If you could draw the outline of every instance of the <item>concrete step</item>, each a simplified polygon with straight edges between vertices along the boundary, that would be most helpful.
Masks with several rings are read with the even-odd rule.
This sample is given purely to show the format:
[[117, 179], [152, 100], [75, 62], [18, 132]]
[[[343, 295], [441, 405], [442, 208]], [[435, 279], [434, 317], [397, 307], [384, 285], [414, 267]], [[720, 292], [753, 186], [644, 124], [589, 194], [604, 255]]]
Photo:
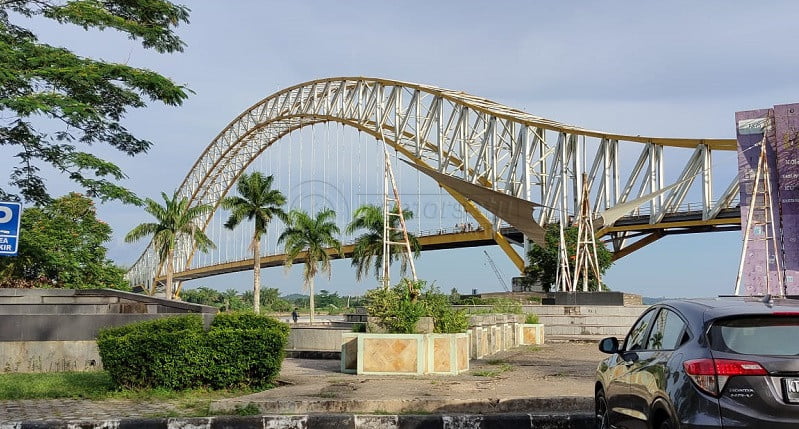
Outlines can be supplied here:
[[545, 338], [547, 343], [572, 342], [586, 342], [597, 343], [601, 340], [605, 338], [614, 335], [549, 335]]
[[625, 336], [629, 330], [629, 326], [617, 326], [595, 325], [544, 325], [546, 339], [551, 335], [582, 335], [615, 336]]
[[637, 319], [637, 316], [632, 316], [620, 315], [616, 316], [610, 315], [579, 315], [575, 316], [569, 315], [538, 315], [539, 323], [558, 325], [581, 325], [585, 324], [594, 325], [605, 325], [632, 326]]
[[638, 317], [649, 306], [588, 306], [580, 305], [576, 306], [562, 305], [542, 305], [538, 306], [523, 306], [524, 313], [532, 313], [540, 316], [545, 315], [622, 315]]
[[54, 304], [35, 304], [15, 303], [13, 304], [0, 304], [0, 315], [11, 315], [56, 314], [87, 314], [92, 315], [96, 314], [119, 313], [119, 304], [86, 304], [82, 303]]

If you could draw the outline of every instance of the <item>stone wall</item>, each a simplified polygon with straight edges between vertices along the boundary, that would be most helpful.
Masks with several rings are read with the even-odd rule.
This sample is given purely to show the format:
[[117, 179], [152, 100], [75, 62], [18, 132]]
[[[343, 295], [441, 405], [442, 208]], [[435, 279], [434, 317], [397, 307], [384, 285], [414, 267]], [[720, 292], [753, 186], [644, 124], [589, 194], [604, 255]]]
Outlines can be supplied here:
[[178, 314], [200, 313], [208, 325], [216, 312], [216, 308], [107, 289], [97, 290], [45, 289], [0, 289], [0, 372], [43, 372], [100, 370], [102, 366], [95, 340], [97, 334], [101, 328], [116, 326]]

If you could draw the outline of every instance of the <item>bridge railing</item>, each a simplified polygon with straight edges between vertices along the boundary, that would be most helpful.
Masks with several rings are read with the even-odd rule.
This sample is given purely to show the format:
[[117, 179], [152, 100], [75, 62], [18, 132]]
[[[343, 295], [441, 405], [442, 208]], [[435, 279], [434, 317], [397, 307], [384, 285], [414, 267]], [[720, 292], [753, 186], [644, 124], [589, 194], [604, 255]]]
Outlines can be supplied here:
[[[701, 202], [689, 202], [679, 205], [672, 213], [691, 213], [702, 212], [704, 208], [704, 204]], [[623, 217], [624, 218], [644, 216], [648, 216], [652, 214], [650, 205], [645, 205], [637, 208]], [[739, 198], [736, 197], [730, 204], [730, 208], [736, 207], [739, 203]]]

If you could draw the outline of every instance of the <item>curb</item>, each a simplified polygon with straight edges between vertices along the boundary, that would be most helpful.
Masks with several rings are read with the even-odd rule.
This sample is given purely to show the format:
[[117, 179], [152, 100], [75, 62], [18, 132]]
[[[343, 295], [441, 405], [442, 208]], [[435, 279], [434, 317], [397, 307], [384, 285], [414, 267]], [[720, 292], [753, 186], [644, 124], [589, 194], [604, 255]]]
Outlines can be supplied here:
[[328, 414], [241, 416], [227, 416], [200, 418], [171, 419], [128, 419], [97, 421], [56, 421], [12, 422], [0, 423], [0, 429], [170, 429], [438, 429], [493, 429], [516, 428], [545, 429], [584, 429], [593, 428], [594, 420], [592, 414], [529, 414], [514, 413], [510, 414], [479, 415], [471, 414], [437, 415], [374, 415]]
[[461, 414], [532, 413], [592, 413], [594, 406], [594, 399], [589, 397], [513, 398], [499, 398], [491, 400], [442, 399], [426, 398], [373, 400], [367, 399], [326, 399], [297, 401], [293, 400], [259, 400], [250, 396], [213, 401], [210, 406], [210, 412], [218, 414], [234, 414], [240, 409], [254, 406], [262, 414], [306, 414], [311, 413], [376, 414]]

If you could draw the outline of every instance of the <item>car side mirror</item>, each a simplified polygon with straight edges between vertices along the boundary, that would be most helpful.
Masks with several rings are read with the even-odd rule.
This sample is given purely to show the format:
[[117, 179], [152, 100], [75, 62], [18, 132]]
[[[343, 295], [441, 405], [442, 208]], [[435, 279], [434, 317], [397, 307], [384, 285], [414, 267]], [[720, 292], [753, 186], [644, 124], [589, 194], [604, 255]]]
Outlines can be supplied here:
[[598, 346], [600, 351], [604, 353], [611, 354], [616, 354], [619, 350], [619, 343], [617, 337], [607, 337], [600, 341]]

